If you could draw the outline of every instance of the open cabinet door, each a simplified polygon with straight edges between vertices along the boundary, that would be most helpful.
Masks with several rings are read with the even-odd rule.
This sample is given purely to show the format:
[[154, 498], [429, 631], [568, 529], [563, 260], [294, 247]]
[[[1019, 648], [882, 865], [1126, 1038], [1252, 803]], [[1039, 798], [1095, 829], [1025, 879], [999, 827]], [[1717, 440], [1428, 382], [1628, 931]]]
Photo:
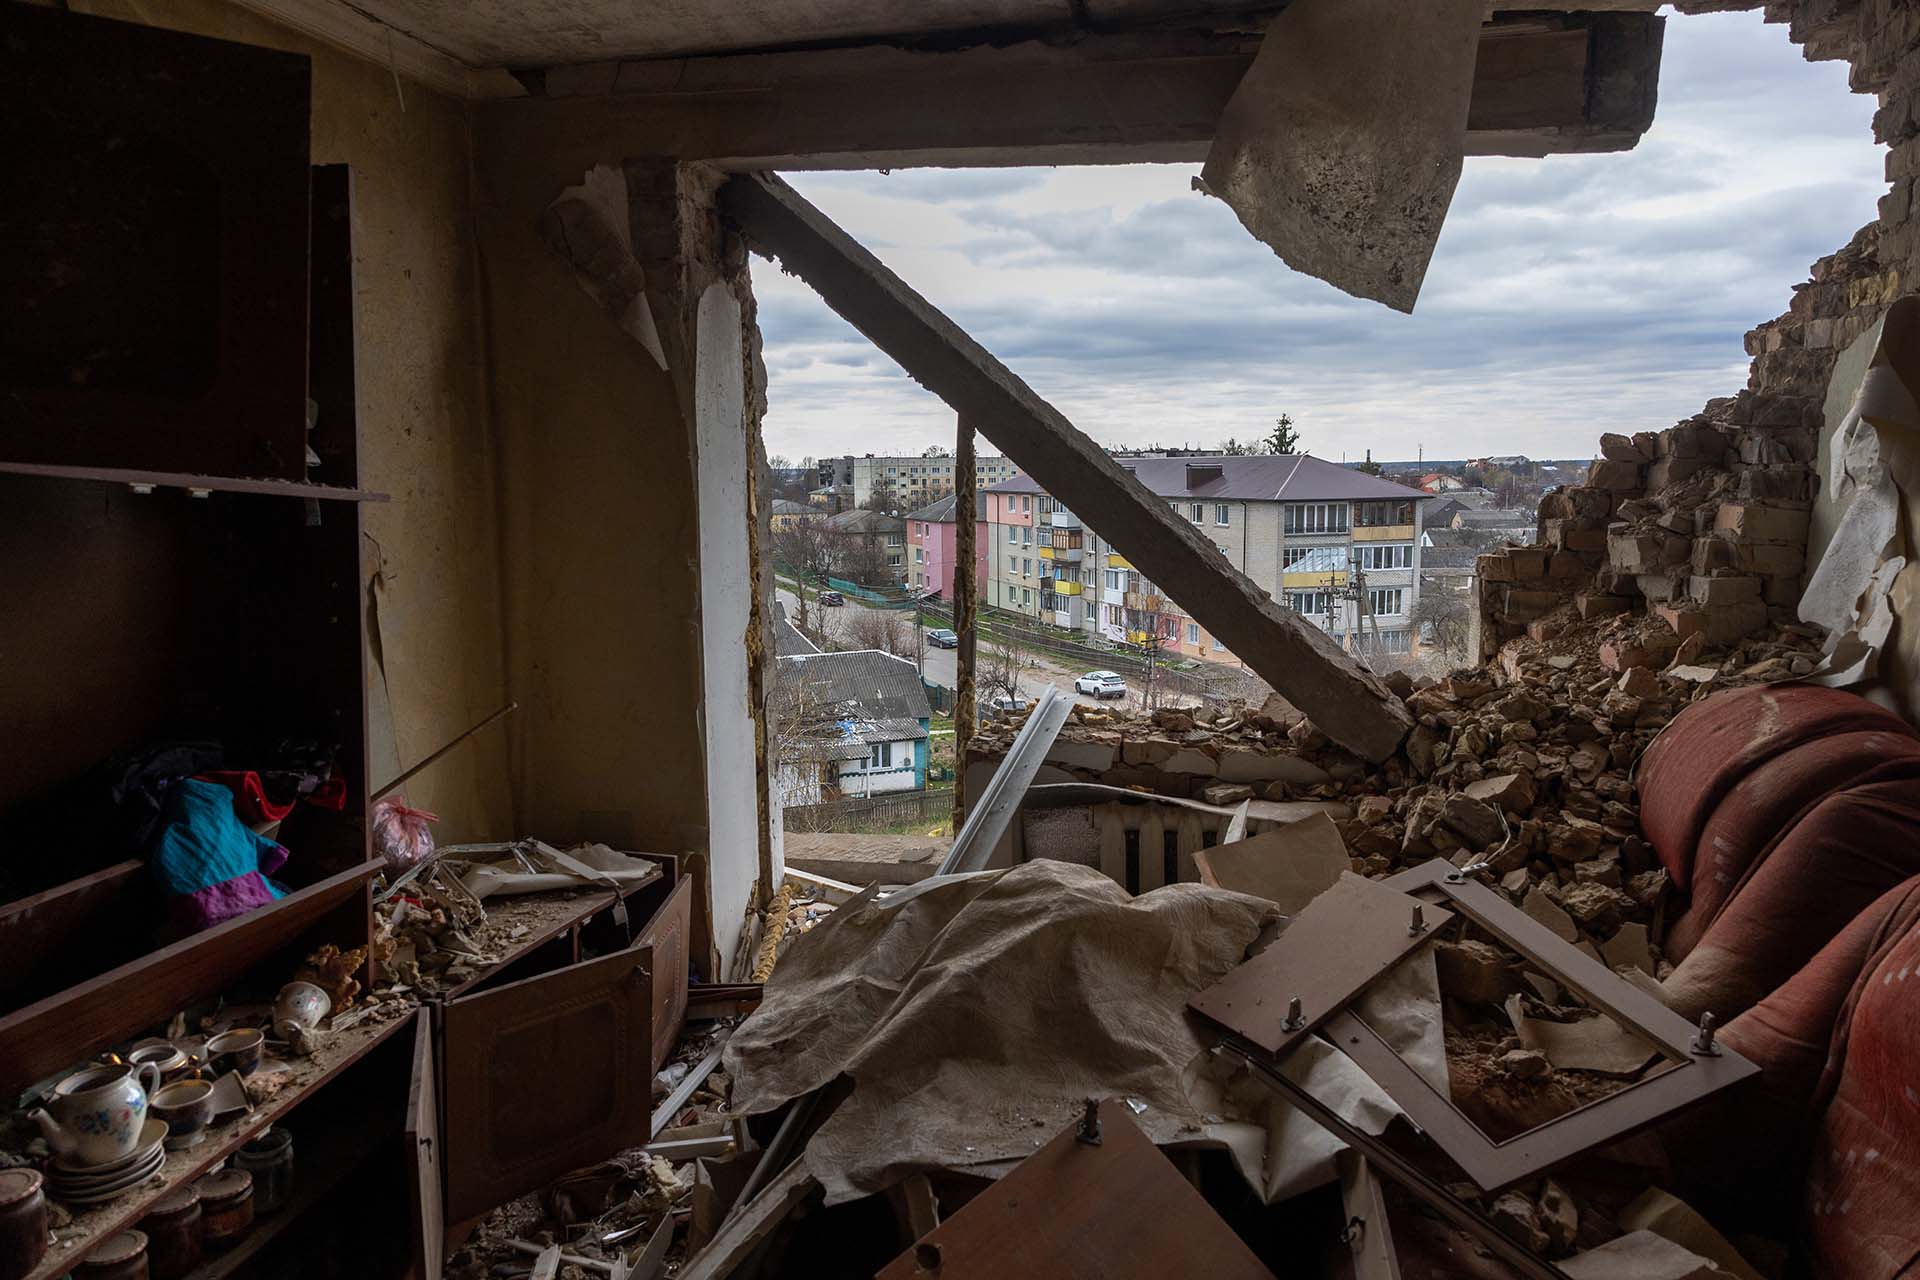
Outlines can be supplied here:
[[651, 1069], [657, 1073], [672, 1052], [685, 1022], [688, 997], [688, 937], [690, 928], [693, 880], [684, 876], [635, 941], [634, 946], [650, 948], [654, 957], [651, 1021], [652, 1046]]
[[649, 1140], [652, 1078], [653, 953], [641, 942], [626, 950], [445, 1004], [442, 1013], [446, 1098], [444, 1158], [447, 1220], [462, 1223], [569, 1172]]
[[431, 1008], [423, 1007], [417, 1012], [412, 1073], [405, 1122], [405, 1137], [414, 1175], [409, 1184], [413, 1211], [411, 1218], [416, 1235], [411, 1248], [413, 1280], [442, 1280], [445, 1234], [438, 1105], [435, 1081]]

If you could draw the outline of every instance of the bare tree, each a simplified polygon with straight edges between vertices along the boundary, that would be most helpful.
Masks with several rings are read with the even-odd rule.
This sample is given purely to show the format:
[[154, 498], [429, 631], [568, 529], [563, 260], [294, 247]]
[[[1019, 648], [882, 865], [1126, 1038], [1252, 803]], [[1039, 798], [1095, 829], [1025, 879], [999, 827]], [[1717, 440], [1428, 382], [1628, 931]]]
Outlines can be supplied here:
[[1160, 707], [1165, 691], [1161, 688], [1163, 675], [1162, 648], [1162, 638], [1157, 625], [1149, 628], [1141, 645], [1143, 666], [1140, 677], [1140, 696], [1142, 710], [1150, 712]]
[[1443, 589], [1424, 590], [1409, 616], [1416, 629], [1429, 631], [1433, 646], [1444, 659], [1465, 658], [1469, 634], [1469, 615], [1467, 602], [1462, 594]]
[[773, 554], [777, 566], [794, 576], [798, 603], [796, 624], [804, 630], [808, 625], [808, 591], [820, 589], [833, 566], [836, 539], [825, 529], [823, 520], [809, 518], [796, 521], [772, 532]]
[[869, 586], [895, 583], [900, 571], [890, 564], [889, 555], [880, 535], [839, 534], [840, 545], [837, 549], [836, 565], [842, 573], [860, 584]]
[[861, 608], [851, 614], [845, 629], [846, 640], [856, 649], [876, 649], [894, 656], [912, 657], [914, 633], [919, 629], [909, 625], [906, 615], [896, 611], [871, 608]]
[[834, 707], [826, 703], [804, 677], [804, 665], [785, 658], [776, 663], [774, 685], [769, 702], [769, 731], [778, 768], [779, 787], [783, 805], [797, 806], [815, 805], [837, 797], [837, 777], [834, 763], [843, 740]]
[[978, 690], [984, 701], [990, 702], [999, 696], [1018, 706], [1023, 700], [1021, 690], [1023, 677], [1029, 662], [1028, 644], [1023, 629], [1008, 625], [999, 628], [990, 643], [983, 637], [979, 643], [976, 681]]

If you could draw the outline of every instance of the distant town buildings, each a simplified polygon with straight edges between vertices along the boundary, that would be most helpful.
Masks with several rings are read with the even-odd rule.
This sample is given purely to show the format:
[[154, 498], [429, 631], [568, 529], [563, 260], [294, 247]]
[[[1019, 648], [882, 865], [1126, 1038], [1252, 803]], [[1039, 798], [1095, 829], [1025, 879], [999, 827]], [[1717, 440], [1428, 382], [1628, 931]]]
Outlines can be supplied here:
[[[1281, 602], [1354, 650], [1406, 654], [1418, 646], [1412, 616], [1419, 594], [1421, 507], [1428, 494], [1307, 455], [1115, 458], [1174, 511], [1204, 531], [1230, 563]], [[1064, 627], [1203, 659], [1222, 660], [1232, 656], [1208, 631], [1072, 512], [1023, 475], [994, 485], [987, 493], [987, 604]]]
[[[879, 494], [890, 496], [893, 503], [905, 509], [919, 508], [953, 491], [956, 461], [945, 452], [918, 456], [850, 455], [818, 459], [809, 501], [836, 511], [866, 506]], [[976, 457], [976, 487], [981, 489], [1022, 474], [1019, 468], [1005, 457], [983, 455]]]

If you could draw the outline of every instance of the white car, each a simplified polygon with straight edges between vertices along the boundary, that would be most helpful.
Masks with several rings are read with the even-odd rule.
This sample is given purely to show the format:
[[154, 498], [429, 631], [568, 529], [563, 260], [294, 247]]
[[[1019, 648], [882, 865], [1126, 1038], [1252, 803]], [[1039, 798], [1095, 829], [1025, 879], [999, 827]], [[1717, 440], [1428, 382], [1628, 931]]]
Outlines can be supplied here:
[[1124, 698], [1128, 692], [1125, 683], [1120, 674], [1110, 671], [1091, 671], [1076, 679], [1074, 687], [1078, 692], [1091, 695], [1097, 698]]

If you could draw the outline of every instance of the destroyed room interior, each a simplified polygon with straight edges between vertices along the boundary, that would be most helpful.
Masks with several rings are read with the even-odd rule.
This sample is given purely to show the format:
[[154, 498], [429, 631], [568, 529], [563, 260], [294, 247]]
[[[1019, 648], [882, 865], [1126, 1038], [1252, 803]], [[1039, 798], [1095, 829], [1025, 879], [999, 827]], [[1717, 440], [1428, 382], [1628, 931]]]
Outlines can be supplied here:
[[[1920, 955], [1920, 302], [1920, 0], [1592, 0], [1584, 5], [1384, 0], [0, 0], [0, 1047], [0, 1280], [1175, 1277], [1875, 1280], [1920, 1274], [1920, 1010], [1905, 996]], [[1260, 587], [1060, 410], [779, 175], [806, 171], [1188, 163], [1257, 249], [1382, 311], [1413, 312], [1466, 159], [1631, 152], [1656, 120], [1665, 33], [1716, 10], [1764, 11], [1769, 33], [1871, 96], [1888, 191], [1746, 337], [1747, 379], [1667, 428], [1593, 435], [1584, 481], [1547, 490], [1533, 531], [1474, 560], [1466, 660], [1440, 677], [1376, 670]], [[1092, 524], [1274, 692], [1269, 697], [1135, 711], [1044, 694], [1028, 709], [977, 715], [972, 526], [960, 521], [953, 835], [920, 862], [790, 864], [778, 787], [766, 374], [749, 263], [795, 277], [945, 407], [961, 491], [973, 488], [977, 436]]]

